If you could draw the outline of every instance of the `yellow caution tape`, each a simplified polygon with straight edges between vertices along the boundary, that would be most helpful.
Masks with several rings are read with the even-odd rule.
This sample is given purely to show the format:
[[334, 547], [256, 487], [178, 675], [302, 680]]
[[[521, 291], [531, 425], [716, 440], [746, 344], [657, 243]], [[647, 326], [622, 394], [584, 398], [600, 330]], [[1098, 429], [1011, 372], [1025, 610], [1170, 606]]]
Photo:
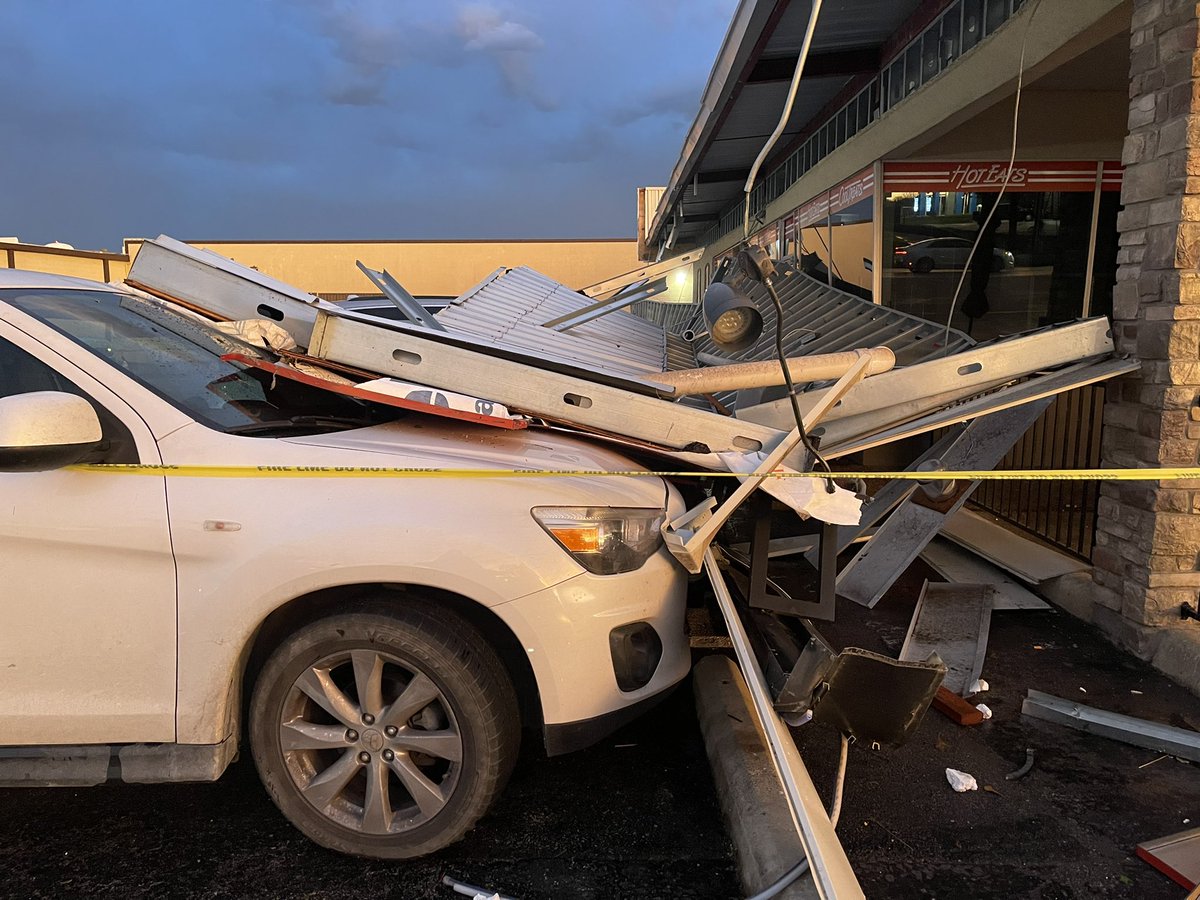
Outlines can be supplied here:
[[[266, 465], [254, 466], [105, 464], [71, 466], [74, 471], [114, 474], [206, 478], [251, 478], [274, 477], [301, 478], [488, 478], [535, 477], [746, 477], [745, 473], [697, 471], [496, 469], [480, 468], [472, 469], [401, 467], [301, 466]], [[959, 480], [982, 481], [1157, 481], [1200, 480], [1200, 467], [1171, 468], [1027, 470], [992, 470], [835, 472], [832, 477], [840, 479], [936, 481]], [[774, 471], [766, 477], [827, 478], [828, 474], [821, 472]]]

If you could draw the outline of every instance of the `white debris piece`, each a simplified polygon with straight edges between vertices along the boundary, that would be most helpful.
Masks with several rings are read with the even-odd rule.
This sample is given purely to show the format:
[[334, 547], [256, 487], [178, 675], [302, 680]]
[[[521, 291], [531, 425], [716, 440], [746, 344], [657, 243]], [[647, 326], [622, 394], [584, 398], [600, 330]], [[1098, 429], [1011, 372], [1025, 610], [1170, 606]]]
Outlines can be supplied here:
[[982, 714], [985, 720], [992, 718], [992, 712], [986, 704], [981, 703], [976, 705], [976, 707]]
[[213, 328], [259, 347], [265, 347], [275, 350], [293, 350], [298, 346], [290, 333], [272, 321], [261, 319], [247, 319], [243, 320], [210, 323]]
[[[795, 470], [782, 465], [776, 469], [786, 477], [768, 477], [761, 483], [761, 489], [803, 516], [838, 525], [856, 525], [860, 523], [862, 501], [855, 493], [835, 485], [833, 492], [828, 492], [824, 478], [788, 476]], [[717, 455], [728, 470], [740, 474], [751, 474], [761, 466], [768, 454], [760, 451], [745, 452], [721, 452]]]
[[949, 783], [955, 792], [962, 792], [978, 790], [978, 785], [975, 777], [971, 775], [952, 768], [945, 768], [946, 776]]
[[986, 692], [989, 690], [989, 685], [987, 681], [983, 679], [977, 679], [969, 688], [968, 693], [972, 694]]
[[515, 419], [520, 417], [511, 413], [505, 405], [489, 400], [438, 388], [415, 384], [391, 378], [380, 378], [358, 384], [357, 387], [363, 390], [434, 405], [494, 418]]

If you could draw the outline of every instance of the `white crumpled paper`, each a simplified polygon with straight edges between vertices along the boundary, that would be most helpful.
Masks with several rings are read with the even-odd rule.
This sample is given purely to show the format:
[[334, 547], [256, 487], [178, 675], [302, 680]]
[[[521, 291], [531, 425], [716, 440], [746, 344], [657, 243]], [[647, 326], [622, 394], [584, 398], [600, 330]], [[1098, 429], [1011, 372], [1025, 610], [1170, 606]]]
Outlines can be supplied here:
[[946, 768], [945, 772], [948, 782], [955, 792], [963, 792], [977, 790], [978, 786], [975, 777], [967, 773], [951, 768]]

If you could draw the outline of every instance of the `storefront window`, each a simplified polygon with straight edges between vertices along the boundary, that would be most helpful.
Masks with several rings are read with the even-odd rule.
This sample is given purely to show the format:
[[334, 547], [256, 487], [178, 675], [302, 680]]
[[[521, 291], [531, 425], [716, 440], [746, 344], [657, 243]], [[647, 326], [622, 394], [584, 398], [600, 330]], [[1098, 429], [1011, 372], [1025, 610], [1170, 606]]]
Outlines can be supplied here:
[[817, 196], [783, 219], [781, 239], [782, 255], [795, 257], [802, 271], [814, 278], [868, 299], [872, 297], [872, 252], [874, 177], [873, 170], [868, 169]]
[[[979, 176], [979, 190], [893, 190], [883, 195], [884, 251], [891, 256], [882, 273], [883, 304], [936, 322], [945, 322], [955, 293], [962, 281], [951, 324], [980, 341], [1083, 316], [1094, 203], [1095, 164], [1086, 164], [1092, 170], [1058, 176], [1079, 181], [1079, 190], [1031, 190], [1036, 176], [1014, 168], [1014, 177], [1024, 182], [1000, 195], [994, 178]], [[1117, 191], [1102, 191], [1089, 315], [1109, 313], [1116, 265], [1115, 217], [1119, 202]], [[963, 272], [975, 240], [979, 245], [968, 271]], [[940, 165], [964, 173], [968, 166]]]

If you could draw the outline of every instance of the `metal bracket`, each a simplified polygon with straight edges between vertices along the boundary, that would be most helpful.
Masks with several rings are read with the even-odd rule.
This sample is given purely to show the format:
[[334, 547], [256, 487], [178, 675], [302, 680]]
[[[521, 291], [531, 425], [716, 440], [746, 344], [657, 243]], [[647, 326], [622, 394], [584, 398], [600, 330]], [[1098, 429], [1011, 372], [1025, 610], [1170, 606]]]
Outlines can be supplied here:
[[667, 279], [663, 277], [651, 282], [641, 281], [627, 287], [611, 297], [562, 315], [543, 323], [541, 326], [562, 332], [622, 309], [639, 301], [661, 294], [667, 290]]
[[360, 261], [356, 261], [356, 265], [372, 282], [401, 312], [411, 323], [439, 331], [446, 331], [445, 327], [439, 322], [392, 276], [385, 270], [378, 271], [368, 268]]
[[744, 565], [747, 570], [746, 577], [732, 571], [729, 573], [751, 607], [804, 618], [833, 621], [835, 617], [836, 597], [836, 556], [837, 526], [822, 522], [811, 523], [817, 528], [816, 541], [818, 587], [815, 600], [792, 597], [768, 576], [768, 570], [771, 538], [771, 502], [769, 498], [758, 496], [751, 501], [755, 506], [754, 528], [748, 550], [748, 556], [742, 561], [732, 550], [726, 550], [726, 556], [733, 562]]

